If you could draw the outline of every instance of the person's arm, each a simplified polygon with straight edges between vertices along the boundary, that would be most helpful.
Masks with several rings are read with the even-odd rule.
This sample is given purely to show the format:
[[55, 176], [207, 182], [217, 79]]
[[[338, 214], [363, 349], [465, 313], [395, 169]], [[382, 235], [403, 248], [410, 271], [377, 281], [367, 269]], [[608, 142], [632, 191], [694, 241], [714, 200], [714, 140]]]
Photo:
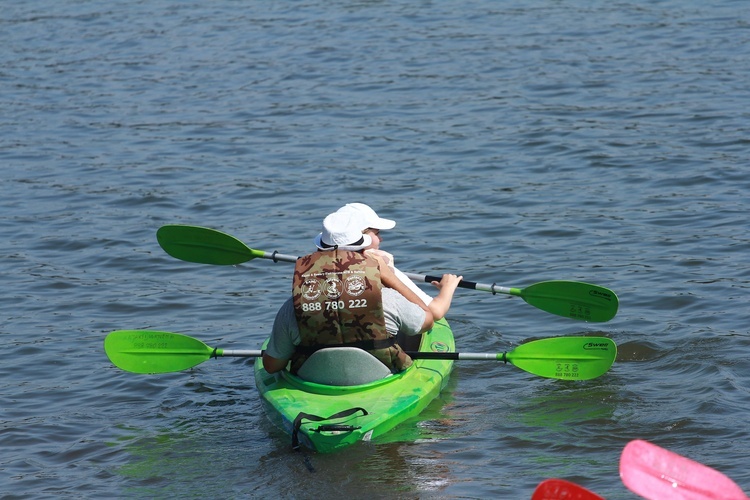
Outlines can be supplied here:
[[[388, 267], [384, 277], [381, 267], [381, 281], [384, 285], [397, 291], [409, 301], [421, 308], [425, 313], [425, 318], [420, 333], [426, 332], [432, 328], [436, 320], [441, 318], [436, 318], [433, 311], [432, 303], [435, 299], [428, 306], [420, 299], [418, 295], [400, 280], [396, 276]], [[439, 305], [434, 309], [440, 311]], [[448, 307], [450, 304], [450, 299], [448, 299]]]
[[263, 365], [265, 370], [269, 373], [274, 373], [278, 372], [282, 370], [286, 367], [289, 360], [287, 359], [278, 359], [271, 356], [264, 352], [262, 358]]
[[423, 309], [425, 313], [425, 318], [422, 327], [419, 332], [420, 334], [430, 330], [434, 325], [435, 320], [433, 315], [429, 308], [425, 308], [423, 305]]
[[417, 286], [415, 282], [413, 281], [407, 276], [397, 268], [394, 267], [393, 270], [396, 277], [416, 294], [424, 304], [429, 306], [430, 302], [434, 299], [431, 296]]
[[[389, 334], [401, 337], [416, 337], [429, 330], [433, 327], [433, 323], [432, 315], [429, 310], [425, 310], [407, 299], [397, 291], [386, 287], [382, 292], [386, 328]], [[403, 339], [398, 341], [401, 343]], [[403, 348], [405, 344], [401, 344]]]
[[432, 297], [420, 289], [413, 281], [397, 268], [395, 267], [393, 255], [380, 249], [376, 249], [365, 249], [364, 254], [379, 259], [381, 267], [385, 264], [398, 280], [412, 291], [418, 297], [420, 301], [426, 305], [428, 305], [433, 299]]
[[268, 343], [263, 353], [262, 360], [264, 368], [268, 373], [275, 373], [284, 369], [294, 352], [296, 343], [299, 343], [299, 334], [294, 313], [293, 299], [289, 298], [280, 308], [273, 323], [272, 332]]
[[[381, 283], [385, 286], [393, 289], [397, 291], [411, 302], [418, 305], [432, 316], [432, 312], [425, 304], [418, 295], [399, 279], [394, 272], [379, 255], [369, 255], [380, 263], [380, 273]], [[428, 319], [432, 322], [432, 318]]]
[[434, 281], [431, 283], [440, 290], [438, 296], [433, 299], [428, 306], [428, 307], [432, 314], [434, 322], [435, 321], [442, 319], [447, 313], [450, 308], [454, 293], [459, 283], [464, 277], [453, 274], [444, 274], [440, 282]]

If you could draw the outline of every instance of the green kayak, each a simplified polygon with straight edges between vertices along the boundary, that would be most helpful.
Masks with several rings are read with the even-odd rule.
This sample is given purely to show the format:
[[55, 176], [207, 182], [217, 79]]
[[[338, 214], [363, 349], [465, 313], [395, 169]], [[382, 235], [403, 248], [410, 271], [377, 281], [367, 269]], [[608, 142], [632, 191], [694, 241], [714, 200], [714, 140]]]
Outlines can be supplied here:
[[[290, 434], [294, 448], [302, 445], [322, 453], [335, 451], [360, 441], [372, 441], [406, 420], [419, 414], [440, 392], [446, 385], [453, 366], [453, 360], [441, 360], [415, 359], [412, 366], [400, 373], [386, 376], [379, 375], [375, 381], [357, 381], [356, 385], [333, 385], [319, 381], [314, 382], [294, 375], [285, 370], [271, 375], [263, 369], [262, 360], [257, 357], [254, 367], [256, 385], [262, 397], [267, 414], [273, 423]], [[437, 321], [431, 331], [424, 333], [419, 352], [455, 352], [455, 345], [452, 332], [446, 320]], [[369, 370], [364, 364], [354, 369], [361, 376]], [[361, 350], [361, 352], [379, 363], [375, 358]], [[340, 369], [341, 365], [336, 363], [335, 368]], [[373, 371], [378, 371], [377, 366], [373, 366]], [[311, 357], [304, 366], [312, 362]]]

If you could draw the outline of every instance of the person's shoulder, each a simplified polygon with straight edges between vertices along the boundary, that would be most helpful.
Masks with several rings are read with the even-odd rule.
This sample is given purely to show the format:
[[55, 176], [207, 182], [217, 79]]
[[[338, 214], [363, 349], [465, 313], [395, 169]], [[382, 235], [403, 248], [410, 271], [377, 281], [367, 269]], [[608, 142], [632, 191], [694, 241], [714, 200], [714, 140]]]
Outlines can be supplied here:
[[280, 308], [284, 308], [293, 307], [293, 297], [291, 296], [284, 300], [285, 301], [281, 304]]
[[294, 308], [293, 297], [289, 297], [281, 304], [277, 312], [277, 317], [285, 316], [294, 315]]

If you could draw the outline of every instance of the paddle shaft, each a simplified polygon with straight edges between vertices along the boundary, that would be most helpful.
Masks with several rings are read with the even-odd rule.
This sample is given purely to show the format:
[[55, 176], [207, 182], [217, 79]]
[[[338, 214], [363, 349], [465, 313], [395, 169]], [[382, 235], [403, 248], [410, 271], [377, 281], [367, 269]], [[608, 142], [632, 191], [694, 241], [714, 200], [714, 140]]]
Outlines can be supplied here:
[[[413, 359], [436, 360], [463, 360], [492, 361], [513, 362], [514, 351], [497, 353], [446, 352], [425, 351], [405, 351], [405, 353]], [[220, 357], [260, 357], [264, 354], [264, 350], [228, 350], [217, 348], [213, 356]], [[563, 355], [557, 355], [553, 352], [547, 356], [551, 359], [558, 358], [563, 360], [567, 357]], [[574, 359], [582, 359], [582, 355], [578, 355]]]
[[[412, 352], [407, 353], [414, 359], [437, 360], [480, 360], [503, 361], [523, 370], [543, 377], [570, 380], [585, 380], [598, 377], [608, 371], [616, 358], [617, 346], [611, 339], [600, 337], [559, 337], [536, 340], [522, 344], [509, 351], [502, 353]], [[211, 347], [197, 339], [180, 334], [159, 331], [139, 330], [120, 330], [108, 334], [104, 341], [105, 353], [115, 365], [125, 370], [137, 373], [165, 373], [186, 370], [212, 358], [223, 357], [258, 357], [264, 355], [262, 350], [229, 350]]]
[[231, 357], [251, 357], [249, 358], [257, 357], [261, 357], [264, 351], [260, 350], [234, 350], [216, 349], [216, 356]]
[[[492, 285], [478, 283], [465, 280], [460, 280], [458, 287], [489, 292], [495, 294], [500, 293], [514, 295], [521, 295], [520, 289], [500, 286], [493, 283]], [[275, 262], [296, 262], [299, 257], [283, 254], [276, 252], [266, 252], [264, 251], [261, 258], [272, 260]], [[406, 276], [415, 281], [429, 283], [441, 281], [442, 277], [438, 277], [429, 275], [422, 275], [414, 273], [404, 272]]]
[[[444, 360], [484, 360], [507, 361], [505, 352], [501, 353], [470, 353], [448, 352], [426, 352], [418, 351], [416, 352], [405, 352], [413, 359]], [[261, 357], [264, 351], [260, 350], [232, 350], [216, 349], [216, 357]]]
[[[461, 288], [489, 292], [495, 295], [499, 293], [519, 297], [532, 306], [550, 313], [579, 320], [602, 322], [610, 320], [616, 313], [618, 307], [616, 295], [605, 288], [580, 282], [563, 281], [553, 282], [540, 282], [523, 289], [515, 287], [506, 287], [495, 284], [484, 284], [465, 280], [461, 280], [457, 286]], [[295, 262], [299, 257], [272, 252], [253, 250], [258, 256], [278, 262]], [[442, 277], [407, 272], [403, 274], [413, 281], [430, 283], [441, 281]], [[604, 308], [597, 311], [595, 307]]]
[[[478, 283], [470, 281], [462, 280], [457, 285], [462, 288], [471, 289], [489, 292], [495, 294], [500, 293], [521, 296], [521, 290], [517, 288], [499, 286], [493, 283], [492, 285]], [[420, 281], [428, 283], [437, 282], [441, 281], [442, 277], [438, 277], [429, 275], [423, 275], [412, 273], [404, 273], [406, 276], [415, 281]]]
[[[498, 294], [503, 294], [521, 297], [525, 301], [541, 309], [549, 312], [553, 312], [559, 315], [574, 317], [570, 311], [549, 311], [547, 307], [537, 302], [537, 298], [527, 294], [534, 286], [539, 287], [547, 283], [540, 283], [526, 289], [511, 287], [500, 286], [494, 283], [490, 284], [479, 283], [462, 279], [458, 284], [460, 288], [476, 290], [492, 293], [494, 295]], [[277, 252], [264, 252], [262, 254], [262, 258], [273, 260], [275, 262], [283, 261], [286, 262], [295, 262], [299, 258], [291, 255], [281, 254]], [[404, 274], [410, 279], [417, 282], [423, 282], [427, 283], [440, 282], [443, 277], [406, 272]], [[578, 285], [578, 283], [568, 282], [571, 285]], [[562, 302], [564, 298], [557, 298], [558, 301]], [[579, 319], [590, 319], [588, 318], [576, 318]], [[552, 297], [546, 297], [547, 300]]]
[[261, 258], [269, 259], [275, 262], [283, 261], [284, 262], [289, 262], [294, 263], [300, 258], [296, 256], [282, 254], [278, 252], [274, 251], [275, 252], [269, 252], [263, 251]]
[[[597, 322], [607, 322], [616, 315], [618, 307], [618, 299], [615, 293], [601, 286], [581, 282], [556, 280], [536, 283], [524, 288], [515, 288], [483, 284], [462, 280], [457, 285], [462, 288], [484, 291], [496, 294], [500, 293], [519, 297], [532, 306], [549, 313], [578, 320]], [[157, 239], [164, 250], [175, 258], [191, 262], [219, 265], [237, 265], [257, 258], [294, 263], [298, 260], [297, 256], [282, 254], [278, 252], [268, 252], [251, 248], [237, 238], [222, 232], [203, 227], [179, 225], [166, 225], [157, 230]], [[414, 281], [439, 282], [442, 278], [408, 273], [404, 275]]]

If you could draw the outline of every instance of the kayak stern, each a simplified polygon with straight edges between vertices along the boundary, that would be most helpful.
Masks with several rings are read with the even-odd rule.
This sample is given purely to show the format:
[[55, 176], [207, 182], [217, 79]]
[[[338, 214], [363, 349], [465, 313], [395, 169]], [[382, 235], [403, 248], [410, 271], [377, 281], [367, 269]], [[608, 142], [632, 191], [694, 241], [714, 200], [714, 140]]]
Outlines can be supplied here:
[[[266, 412], [272, 422], [293, 437], [293, 445], [300, 444], [322, 453], [334, 452], [360, 441], [369, 442], [386, 433], [404, 421], [421, 413], [428, 404], [437, 397], [446, 384], [453, 366], [453, 360], [432, 360], [418, 359], [406, 370], [369, 383], [351, 386], [333, 386], [306, 381], [286, 371], [270, 374], [263, 369], [262, 361], [259, 357], [255, 362], [255, 381], [262, 398]], [[441, 319], [430, 331], [423, 334], [420, 352], [455, 352], [454, 338], [448, 323]]]

